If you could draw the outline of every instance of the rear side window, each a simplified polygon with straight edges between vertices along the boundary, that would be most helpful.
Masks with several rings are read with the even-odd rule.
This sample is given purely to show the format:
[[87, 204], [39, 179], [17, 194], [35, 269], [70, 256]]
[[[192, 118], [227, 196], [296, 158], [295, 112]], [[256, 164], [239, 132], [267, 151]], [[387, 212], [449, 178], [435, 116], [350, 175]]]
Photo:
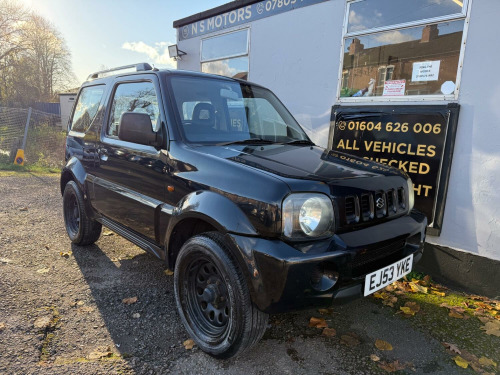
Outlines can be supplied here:
[[102, 98], [104, 93], [104, 85], [92, 86], [83, 88], [81, 91], [76, 104], [72, 120], [72, 130], [78, 132], [86, 132], [89, 128], [96, 115]]
[[157, 131], [160, 123], [159, 118], [159, 109], [157, 97], [153, 82], [133, 82], [131, 83], [123, 83], [118, 85], [113, 98], [107, 133], [110, 136], [118, 137], [119, 126], [121, 115], [125, 112], [132, 112], [147, 113], [151, 119], [153, 131]]

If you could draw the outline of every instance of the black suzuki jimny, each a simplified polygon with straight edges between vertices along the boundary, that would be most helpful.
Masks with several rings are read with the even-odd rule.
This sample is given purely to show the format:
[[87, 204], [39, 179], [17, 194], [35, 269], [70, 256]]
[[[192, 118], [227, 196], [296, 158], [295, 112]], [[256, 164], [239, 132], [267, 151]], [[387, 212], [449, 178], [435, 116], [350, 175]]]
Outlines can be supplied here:
[[61, 176], [65, 226], [71, 241], [80, 246], [93, 244], [100, 237], [102, 224], [163, 261], [174, 273], [175, 296], [179, 314], [187, 331], [201, 349], [218, 358], [231, 357], [258, 342], [266, 329], [268, 314], [340, 303], [371, 294], [407, 274], [422, 255], [427, 219], [413, 209], [414, 199], [412, 180], [404, 173], [397, 169], [316, 146], [290, 113], [271, 91], [261, 86], [237, 79], [192, 72], [156, 69], [144, 63], [92, 74], [80, 89], [71, 118], [66, 150], [67, 163]]

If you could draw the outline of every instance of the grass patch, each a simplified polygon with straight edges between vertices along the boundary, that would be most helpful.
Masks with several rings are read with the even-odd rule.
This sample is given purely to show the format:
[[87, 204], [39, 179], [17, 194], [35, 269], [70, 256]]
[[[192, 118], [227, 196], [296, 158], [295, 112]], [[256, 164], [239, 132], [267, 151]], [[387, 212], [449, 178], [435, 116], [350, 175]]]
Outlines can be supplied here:
[[[460, 349], [464, 349], [479, 357], [484, 356], [499, 361], [500, 338], [492, 335], [488, 335], [480, 328], [484, 325], [477, 317], [473, 315], [478, 302], [466, 294], [448, 290], [444, 297], [432, 294], [416, 293], [407, 293], [403, 295], [398, 295], [398, 301], [394, 307], [398, 312], [400, 307], [409, 301], [415, 302], [420, 306], [421, 310], [413, 316], [405, 318], [401, 313], [400, 317], [407, 320], [414, 326], [420, 330], [426, 332], [435, 339], [441, 342], [451, 343], [457, 345]], [[464, 308], [464, 319], [455, 318], [449, 315], [449, 308], [439, 306], [443, 303], [452, 306]]]
[[20, 173], [33, 173], [47, 175], [53, 175], [60, 174], [61, 170], [60, 168], [49, 167], [41, 165], [34, 164], [21, 166], [22, 165], [18, 165], [11, 163], [6, 163], [0, 162], [0, 177], [10, 176], [14, 175], [18, 175]]

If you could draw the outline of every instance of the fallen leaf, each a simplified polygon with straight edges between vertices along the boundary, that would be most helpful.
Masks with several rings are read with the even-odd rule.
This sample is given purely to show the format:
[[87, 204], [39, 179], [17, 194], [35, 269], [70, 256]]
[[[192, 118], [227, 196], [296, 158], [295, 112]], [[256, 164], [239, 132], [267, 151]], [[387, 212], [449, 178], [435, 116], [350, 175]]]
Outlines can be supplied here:
[[414, 292], [418, 292], [426, 294], [428, 293], [428, 288], [417, 284], [413, 282], [409, 282], [409, 286], [410, 286], [412, 291]]
[[89, 306], [83, 306], [78, 309], [79, 312], [89, 313], [94, 311], [94, 308]]
[[309, 327], [322, 328], [326, 328], [328, 325], [325, 319], [321, 318], [312, 317], [310, 318]]
[[410, 307], [402, 306], [401, 305], [400, 310], [406, 315], [411, 316], [415, 315], [415, 312], [411, 310], [411, 308]]
[[174, 272], [168, 269], [167, 268], [164, 272], [165, 275], [170, 276], [174, 274]]
[[460, 367], [464, 368], [464, 369], [468, 367], [469, 363], [470, 362], [468, 362], [460, 356], [457, 356], [453, 358], [456, 364]]
[[444, 302], [442, 303], [438, 306], [443, 307], [450, 309], [454, 306], [451, 306], [448, 304]]
[[452, 353], [461, 354], [461, 352], [456, 345], [450, 343], [444, 342], [442, 342], [442, 345]]
[[20, 211], [28, 211], [28, 207], [23, 207], [18, 210]]
[[33, 324], [35, 328], [40, 329], [44, 329], [50, 325], [51, 321], [51, 317], [49, 316], [41, 316], [43, 317], [39, 317], [35, 320]]
[[82, 300], [79, 300], [76, 304], [79, 306], [82, 306], [86, 303]]
[[183, 342], [183, 346], [184, 346], [186, 350], [191, 350], [194, 346], [195, 344], [193, 340], [192, 339], [188, 339]]
[[69, 256], [73, 253], [70, 251], [68, 252], [60, 252], [60, 256], [62, 257], [69, 258]]
[[380, 357], [376, 356], [378, 355], [372, 354], [371, 353], [370, 358], [371, 360], [375, 362], [376, 362], [380, 361]]
[[46, 245], [44, 246], [46, 250], [49, 250], [50, 249], [49, 245]]
[[378, 365], [380, 368], [386, 371], [391, 373], [397, 371], [402, 370], [406, 367], [402, 364], [400, 364], [398, 360], [395, 361], [391, 363], [388, 363], [384, 361], [380, 362]]
[[461, 314], [455, 310], [451, 309], [448, 315], [451, 317], [460, 319], [464, 319], [464, 315]]
[[138, 298], [136, 295], [135, 297], [131, 297], [123, 299], [122, 301], [123, 303], [128, 305], [133, 304], [137, 302]]
[[377, 349], [381, 350], [385, 350], [389, 351], [394, 349], [393, 348], [392, 346], [389, 342], [382, 340], [378, 339], [375, 341], [375, 345]]
[[491, 321], [491, 318], [483, 316], [478, 316], [478, 318], [483, 324], [487, 324], [486, 323]]
[[394, 307], [394, 305], [398, 300], [398, 298], [394, 296], [390, 296], [388, 299], [384, 299], [382, 302], [383, 304], [387, 306]]
[[405, 305], [400, 307], [400, 310], [404, 312], [405, 315], [412, 316], [416, 314], [416, 313], [420, 311], [420, 305], [419, 305], [415, 302], [409, 302], [411, 301], [407, 302], [406, 301]]
[[114, 235], [114, 232], [113, 232], [109, 230], [104, 230], [102, 233], [103, 236], [109, 236]]
[[422, 281], [422, 285], [426, 286], [430, 286], [431, 282], [431, 277], [430, 275], [426, 275], [423, 279]]
[[446, 295], [446, 293], [437, 291], [435, 290], [431, 290], [431, 293], [435, 295], [437, 295], [441, 297], [445, 297]]
[[40, 274], [44, 274], [49, 272], [51, 270], [48, 268], [43, 268], [36, 271], [36, 272]]
[[6, 328], [5, 323], [1, 322], [3, 323], [0, 323], [0, 331], [4, 330]]
[[320, 308], [319, 310], [318, 308], [318, 312], [322, 315], [331, 315], [333, 312], [333, 308], [329, 308], [325, 309], [324, 308]]
[[346, 334], [341, 336], [341, 340], [340, 342], [345, 345], [352, 346], [356, 346], [360, 344], [360, 343], [359, 339], [355, 337], [351, 334]]
[[90, 360], [95, 360], [103, 358], [112, 356], [113, 354], [110, 347], [108, 347], [102, 346], [97, 348], [86, 356]]
[[485, 324], [485, 326], [481, 327], [481, 329], [486, 331], [484, 332], [489, 335], [493, 335], [499, 337], [500, 337], [500, 321], [496, 320], [491, 320]]
[[328, 328], [324, 328], [322, 332], [322, 335], [329, 337], [334, 337], [336, 334], [336, 330], [334, 328], [330, 328], [326, 327]]
[[372, 295], [376, 298], [381, 299], [386, 299], [390, 296], [387, 293], [383, 292], [376, 292]]
[[134, 313], [132, 316], [132, 318], [136, 319], [140, 318], [140, 314], [138, 313]]
[[490, 367], [497, 367], [497, 363], [490, 359], [486, 357], [483, 356], [479, 358], [479, 363], [481, 366]]

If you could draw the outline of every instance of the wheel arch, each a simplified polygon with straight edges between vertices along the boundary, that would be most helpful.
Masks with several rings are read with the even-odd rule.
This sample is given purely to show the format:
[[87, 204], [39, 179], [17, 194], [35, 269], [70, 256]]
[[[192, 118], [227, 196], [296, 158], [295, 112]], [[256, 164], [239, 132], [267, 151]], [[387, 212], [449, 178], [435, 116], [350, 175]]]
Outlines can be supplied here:
[[[235, 203], [228, 198], [218, 193], [210, 191], [197, 191], [188, 195], [181, 200], [178, 205], [167, 213], [165, 209], [161, 210], [164, 216], [164, 223], [169, 215], [168, 226], [164, 232], [165, 236], [162, 241], [165, 245], [166, 257], [167, 266], [172, 270], [175, 265], [175, 260], [182, 245], [192, 236], [207, 232], [218, 232], [224, 235], [227, 233], [235, 233], [250, 236], [257, 236], [258, 234], [246, 215]], [[238, 254], [234, 254], [238, 258]]]
[[61, 195], [63, 195], [66, 184], [70, 181], [75, 181], [82, 192], [86, 193], [85, 185], [85, 181], [87, 177], [87, 174], [83, 166], [80, 161], [76, 157], [72, 157], [63, 169], [61, 173], [60, 183]]

